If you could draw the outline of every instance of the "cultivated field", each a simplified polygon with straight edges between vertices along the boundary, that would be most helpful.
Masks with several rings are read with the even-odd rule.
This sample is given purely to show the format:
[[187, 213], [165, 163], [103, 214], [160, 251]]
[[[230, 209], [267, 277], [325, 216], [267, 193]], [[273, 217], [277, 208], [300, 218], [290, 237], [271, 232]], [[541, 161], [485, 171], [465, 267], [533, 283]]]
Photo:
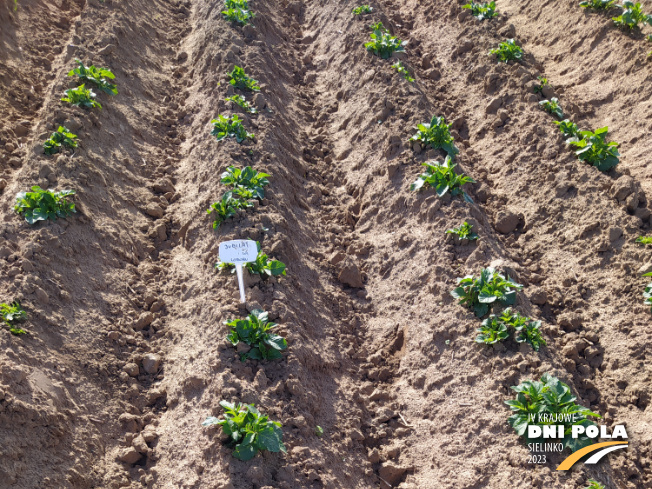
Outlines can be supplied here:
[[[585, 488], [593, 478], [609, 489], [652, 489], [652, 326], [644, 292], [652, 266], [652, 248], [635, 240], [650, 233], [652, 178], [652, 68], [649, 18], [642, 16], [637, 28], [615, 23], [623, 8], [583, 8], [575, 1], [497, 0], [495, 15], [462, 8], [464, 2], [433, 0], [374, 0], [368, 13], [350, 0], [187, 0], [1, 0], [0, 17], [0, 299], [5, 328], [0, 328], [0, 489], [172, 488], [215, 489], [377, 488], [426, 489]], [[571, 452], [549, 456], [546, 464], [529, 464], [529, 449], [508, 423], [513, 387], [548, 373], [568, 385], [579, 404], [602, 416], [601, 425], [626, 425], [630, 444], [594, 465], [579, 464], [566, 473], [554, 469]], [[252, 403], [282, 428], [266, 427], [267, 442], [237, 452], [219, 427], [201, 425], [210, 416], [223, 419], [222, 401]], [[255, 239], [265, 255], [245, 274], [248, 304], [241, 306], [235, 274], [217, 265], [219, 243], [231, 239]], [[279, 324], [266, 342], [248, 345], [224, 322], [243, 320], [254, 310], [268, 311], [267, 321]], [[29, 198], [16, 210], [16, 195], [36, 185], [62, 194], [50, 217]], [[458, 278], [495, 268], [494, 285], [480, 294], [458, 289]], [[236, 170], [251, 166], [255, 180], [239, 178]], [[85, 73], [92, 65], [112, 72]], [[255, 314], [248, 327], [265, 325]]]

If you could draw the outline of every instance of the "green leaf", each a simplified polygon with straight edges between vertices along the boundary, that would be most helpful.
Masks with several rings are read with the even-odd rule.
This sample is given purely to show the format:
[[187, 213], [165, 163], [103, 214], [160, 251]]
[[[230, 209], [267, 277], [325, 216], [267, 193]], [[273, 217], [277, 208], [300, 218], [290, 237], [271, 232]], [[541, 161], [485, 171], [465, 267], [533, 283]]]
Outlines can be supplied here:
[[251, 444], [238, 444], [233, 452], [234, 457], [240, 460], [245, 461], [251, 460], [256, 454], [258, 450]]

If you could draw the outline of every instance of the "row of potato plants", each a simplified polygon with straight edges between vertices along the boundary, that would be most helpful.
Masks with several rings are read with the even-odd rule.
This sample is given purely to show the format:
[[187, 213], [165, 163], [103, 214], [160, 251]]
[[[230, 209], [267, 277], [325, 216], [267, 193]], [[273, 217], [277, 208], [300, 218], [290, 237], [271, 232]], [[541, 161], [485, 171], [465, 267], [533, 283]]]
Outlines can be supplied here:
[[[489, 345], [505, 340], [513, 333], [516, 342], [529, 344], [536, 351], [547, 344], [541, 333], [541, 322], [522, 315], [512, 307], [516, 300], [516, 293], [523, 286], [490, 267], [482, 270], [479, 276], [469, 275], [458, 279], [458, 285], [451, 293], [460, 303], [472, 309], [480, 319], [486, 316], [477, 332], [476, 342]], [[452, 197], [461, 196], [466, 202], [473, 202], [463, 189], [463, 185], [476, 182], [470, 177], [456, 172], [453, 160], [459, 152], [450, 133], [450, 126], [443, 117], [434, 116], [429, 123], [418, 124], [416, 134], [410, 138], [410, 143], [418, 142], [422, 147], [442, 150], [448, 154], [443, 163], [436, 161], [422, 163], [426, 170], [410, 186], [410, 190], [418, 191], [431, 186], [440, 198], [449, 192]], [[544, 374], [540, 381], [526, 381], [512, 388], [517, 394], [517, 399], [506, 402], [514, 413], [508, 420], [518, 435], [527, 440], [527, 425], [531, 422], [527, 415], [533, 412], [561, 413], [572, 409], [577, 415], [575, 424], [594, 424], [587, 418], [600, 416], [575, 403], [576, 397], [572, 395], [569, 386], [550, 374]], [[375, 23], [371, 42], [364, 45], [367, 49], [384, 59], [389, 58], [395, 52], [403, 52], [405, 43], [396, 38]], [[613, 161], [608, 157], [614, 155], [611, 148], [608, 156], [604, 156], [592, 147], [601, 144], [607, 131], [599, 130], [594, 133], [578, 130], [573, 143], [580, 147], [578, 157], [594, 164], [595, 158], [587, 156], [599, 153], [599, 160]], [[522, 49], [513, 39], [509, 39], [488, 53], [501, 62], [520, 61], [524, 54]], [[480, 21], [493, 18], [497, 13], [494, 2], [480, 3], [470, 2], [462, 7], [471, 10], [472, 15]], [[446, 233], [457, 235], [458, 239], [473, 240], [478, 239], [478, 235], [472, 231], [472, 226], [466, 221], [457, 228], [449, 229]], [[571, 422], [565, 429], [564, 446], [576, 450], [593, 442], [588, 437], [574, 439], [570, 437]], [[591, 478], [589, 488], [596, 489], [605, 487]], [[617, 147], [617, 143], [604, 143], [609, 148]], [[650, 284], [650, 297], [652, 297], [652, 284]], [[497, 307], [501, 309], [499, 313], [493, 310]], [[359, 15], [360, 11], [354, 10], [354, 14]]]
[[[58, 191], [51, 189], [42, 189], [39, 185], [31, 186], [30, 191], [18, 192], [14, 209], [17, 214], [22, 216], [29, 225], [34, 225], [41, 221], [54, 220], [67, 217], [76, 212], [75, 205], [72, 199], [76, 192], [70, 189]], [[96, 94], [88, 85], [110, 95], [118, 95], [117, 85], [113, 83], [115, 76], [108, 68], [98, 68], [93, 65], [87, 66], [79, 59], [74, 59], [78, 66], [68, 73], [68, 77], [76, 77], [77, 87], [66, 90], [61, 101], [87, 109], [97, 108], [101, 109], [101, 105], [96, 99]], [[74, 134], [65, 126], [59, 126], [44, 143], [43, 148], [45, 155], [54, 155], [65, 149], [74, 151], [78, 145], [78, 136]], [[27, 319], [27, 314], [18, 301], [14, 301], [10, 303], [0, 303], [0, 318], [4, 327], [15, 335], [22, 335], [28, 333], [18, 325]]]
[[[224, 444], [233, 449], [232, 453], [235, 458], [245, 461], [252, 459], [259, 451], [286, 452], [281, 423], [271, 420], [252, 404], [222, 400], [219, 404], [223, 411], [222, 417], [209, 416], [201, 425], [206, 427], [219, 426], [227, 438]], [[240, 352], [240, 360], [244, 362], [249, 359], [259, 361], [282, 359], [282, 352], [287, 349], [287, 340], [274, 332], [278, 325], [269, 320], [269, 312], [254, 308], [246, 318], [229, 320], [223, 322], [229, 330], [226, 340]], [[250, 166], [240, 168], [230, 165], [221, 176], [221, 181], [228, 189], [217, 202], [213, 203], [207, 211], [213, 218], [213, 229], [217, 230], [223, 222], [235, 216], [240, 209], [246, 210], [257, 207], [265, 197], [265, 187], [269, 185], [270, 174], [258, 171]], [[259, 81], [248, 76], [242, 67], [236, 66], [228, 75], [228, 82], [233, 88], [243, 92], [225, 98], [225, 102], [231, 102], [248, 114], [255, 115], [259, 111], [246, 99], [245, 94], [260, 92]], [[210, 122], [213, 127], [211, 134], [219, 142], [232, 138], [239, 144], [255, 139], [255, 135], [246, 130], [238, 114], [227, 116], [220, 114]], [[271, 277], [286, 276], [286, 264], [269, 257], [257, 241], [258, 253], [255, 261], [246, 264], [247, 273], [258, 275], [263, 281]], [[254, 17], [246, 0], [225, 0], [226, 10], [222, 12], [226, 19], [244, 25], [248, 24]], [[234, 264], [219, 261], [215, 267], [219, 270], [235, 270]], [[240, 343], [247, 345], [244, 349], [240, 347]]]

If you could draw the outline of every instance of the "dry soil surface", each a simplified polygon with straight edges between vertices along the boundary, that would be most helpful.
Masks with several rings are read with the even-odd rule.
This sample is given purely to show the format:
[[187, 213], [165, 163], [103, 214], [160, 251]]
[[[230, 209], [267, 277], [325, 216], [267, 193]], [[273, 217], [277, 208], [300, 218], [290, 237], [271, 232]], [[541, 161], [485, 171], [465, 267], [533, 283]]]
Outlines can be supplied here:
[[[256, 16], [252, 26], [234, 27], [222, 19], [222, 2], [142, 0], [3, 0], [0, 11], [0, 303], [20, 299], [29, 315], [28, 335], [16, 337], [0, 329], [0, 489], [137, 488], [286, 489], [305, 488], [582, 488], [594, 477], [611, 489], [652, 488], [651, 328], [649, 307], [643, 306], [641, 273], [652, 269], [651, 252], [633, 241], [650, 230], [651, 70], [643, 33], [628, 35], [614, 28], [609, 17], [582, 10], [575, 1], [546, 2], [498, 0], [498, 18], [480, 23], [461, 9], [461, 2], [376, 0], [373, 14], [354, 18], [352, 1], [250, 1]], [[554, 470], [565, 454], [540, 465], [527, 464], [528, 449], [507, 424], [510, 386], [550, 372], [569, 384], [581, 403], [603, 416], [606, 425], [625, 424], [630, 435], [630, 449], [611, 454], [596, 466], [579, 465], [568, 473]], [[548, 345], [537, 352], [511, 340], [494, 349], [474, 343], [479, 320], [450, 296], [456, 278], [495, 265], [525, 286], [518, 296], [518, 310], [541, 321]], [[216, 430], [200, 426], [205, 417], [220, 414], [219, 400], [251, 402], [283, 425], [287, 454], [263, 454], [248, 462], [236, 461]], [[447, 117], [459, 148], [458, 168], [478, 181], [466, 188], [474, 202], [408, 190], [425, 162], [445, 155], [409, 144], [416, 125], [435, 115]], [[550, 80], [545, 96], [557, 96], [569, 115], [584, 128], [610, 127], [610, 138], [621, 143], [621, 163], [607, 174], [576, 160], [531, 88], [538, 75]], [[290, 345], [281, 361], [242, 363], [226, 339], [225, 322], [258, 307], [268, 310]], [[259, 240], [264, 251], [287, 264], [287, 276], [265, 280], [247, 276], [247, 308], [239, 304], [235, 276], [215, 269], [220, 241], [242, 238]], [[206, 209], [226, 191], [219, 178], [228, 165], [250, 165], [273, 176], [264, 201], [213, 230]], [[33, 186], [76, 189], [77, 215], [31, 227], [12, 211], [16, 194]], [[103, 110], [86, 111], [60, 102], [76, 58], [114, 71], [120, 94], [98, 96]], [[364, 48], [371, 23], [380, 21], [408, 44], [401, 58], [417, 80], [411, 84]], [[234, 93], [226, 75], [236, 64], [261, 83], [257, 116], [244, 114], [224, 98]], [[238, 113], [256, 140], [240, 145], [210, 137], [210, 121], [218, 114]], [[47, 157], [42, 142], [62, 123], [81, 138], [78, 150]], [[516, 38], [526, 53], [522, 63], [499, 64], [487, 52], [506, 38]], [[444, 232], [468, 219], [482, 238], [475, 244], [459, 244]]]

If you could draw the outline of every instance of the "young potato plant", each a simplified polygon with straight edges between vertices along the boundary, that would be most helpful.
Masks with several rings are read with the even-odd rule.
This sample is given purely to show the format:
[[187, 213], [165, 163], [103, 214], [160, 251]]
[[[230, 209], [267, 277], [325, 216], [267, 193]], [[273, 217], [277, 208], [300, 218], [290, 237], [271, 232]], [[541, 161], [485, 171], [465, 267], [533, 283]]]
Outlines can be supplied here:
[[500, 43], [498, 47], [489, 51], [490, 54], [494, 54], [498, 60], [502, 62], [507, 63], [511, 60], [518, 61], [522, 60], [523, 52], [522, 48], [515, 43], [514, 39], [509, 39], [504, 42]]
[[522, 315], [511, 308], [507, 308], [500, 314], [499, 321], [513, 329], [515, 333], [515, 341], [519, 343], [527, 343], [531, 345], [534, 350], [538, 352], [541, 346], [545, 346], [546, 342], [543, 338], [540, 329], [541, 325], [541, 321], [536, 321]]
[[230, 165], [225, 172], [221, 176], [221, 183], [228, 186], [232, 186], [236, 189], [244, 189], [250, 191], [251, 196], [247, 198], [255, 198], [261, 200], [264, 198], [264, 187], [269, 185], [269, 174], [255, 171], [251, 166], [240, 169]]
[[230, 77], [229, 83], [235, 88], [238, 88], [242, 90], [256, 92], [260, 91], [260, 86], [258, 85], [258, 81], [246, 75], [244, 69], [236, 65], [229, 75]]
[[472, 0], [467, 4], [462, 6], [463, 9], [467, 9], [471, 10], [472, 16], [481, 21], [495, 17], [497, 14], [495, 1], [484, 3], [476, 3]]
[[214, 213], [213, 229], [218, 229], [221, 224], [228, 219], [234, 217], [237, 211], [236, 210], [249, 208], [254, 206], [247, 200], [242, 199], [233, 196], [233, 191], [227, 191], [222, 197], [220, 201], [213, 203], [207, 211], [208, 214]]
[[271, 332], [278, 325], [268, 320], [268, 313], [258, 309], [253, 309], [246, 319], [226, 321], [225, 324], [232, 330], [226, 338], [233, 346], [237, 346], [240, 341], [252, 347], [248, 352], [241, 354], [241, 359], [243, 362], [248, 358], [256, 360], [271, 360], [278, 359], [282, 357], [281, 351], [287, 349], [287, 341], [282, 337]]
[[76, 135], [72, 133], [64, 126], [59, 126], [56, 132], [52, 133], [49, 139], [46, 140], [44, 144], [44, 154], [51, 155], [58, 153], [63, 145], [72, 149], [76, 148], [78, 144]]
[[233, 454], [237, 459], [245, 461], [252, 459], [259, 451], [281, 452], [286, 453], [286, 449], [282, 441], [282, 425], [278, 422], [270, 421], [268, 416], [261, 414], [253, 404], [248, 405], [239, 403], [234, 404], [223, 400], [220, 404], [224, 411], [224, 418], [220, 419], [213, 417], [208, 417], [201, 426], [211, 426], [218, 425], [222, 427], [223, 433], [229, 437], [227, 445], [234, 449]]
[[15, 207], [14, 208], [15, 212], [24, 216], [27, 223], [32, 225], [40, 221], [48, 220], [55, 220], [58, 218], [64, 218], [75, 212], [75, 203], [67, 199], [76, 193], [72, 190], [64, 190], [57, 192], [50, 190], [44, 190], [37, 186], [33, 186], [30, 192], [21, 192], [17, 194]]
[[559, 104], [559, 102], [557, 98], [554, 97], [549, 100], [544, 100], [539, 102], [539, 105], [547, 112], [552, 115], [553, 115], [559, 119], [563, 119], [564, 116], [563, 111]]
[[613, 18], [614, 23], [619, 27], [626, 30], [635, 30], [639, 29], [639, 23], [652, 25], [652, 15], [648, 15], [643, 13], [641, 4], [626, 0], [619, 7], [623, 9], [622, 15]]
[[[644, 304], [652, 308], [652, 282], [645, 287], [643, 294], [644, 299]], [[650, 272], [643, 275], [641, 276], [646, 277], [652, 276], [652, 272]]]
[[233, 96], [225, 98], [225, 101], [230, 101], [234, 103], [248, 113], [255, 114], [258, 112], [256, 108], [251, 105], [242, 95], [233, 95]]
[[652, 237], [650, 236], [638, 236], [640, 237], [636, 238], [635, 242], [644, 245], [648, 245], [652, 244]]
[[397, 72], [403, 76], [403, 78], [409, 82], [414, 82], [415, 80], [411, 75], [407, 68], [399, 61], [395, 62], [391, 67], [396, 70], [397, 70]]
[[506, 325], [502, 322], [494, 315], [490, 315], [489, 317], [482, 321], [480, 328], [477, 329], [478, 335], [475, 342], [489, 345], [497, 343], [506, 339], [509, 335]]
[[364, 45], [367, 50], [384, 59], [391, 57], [394, 52], [404, 52], [404, 47], [407, 41], [402, 41], [396, 37], [391, 35], [381, 22], [380, 22], [371, 26], [373, 32], [370, 34], [371, 40]]
[[447, 156], [443, 164], [437, 161], [421, 163], [426, 167], [426, 171], [420, 175], [415, 182], [411, 184], [410, 190], [415, 191], [419, 191], [428, 186], [434, 188], [438, 196], [442, 198], [448, 191], [454, 197], [461, 194], [465, 201], [472, 203], [471, 198], [463, 191], [462, 186], [467, 183], [475, 183], [475, 180], [463, 174], [457, 174], [454, 170], [456, 164], [452, 163], [450, 156]]
[[66, 90], [65, 95], [61, 100], [69, 103], [72, 105], [76, 105], [83, 108], [102, 108], [101, 104], [94, 99], [96, 95], [91, 89], [86, 89], [84, 83], [76, 88]]
[[93, 84], [100, 90], [110, 95], [117, 95], [118, 93], [117, 86], [109, 82], [109, 80], [113, 80], [115, 76], [111, 71], [105, 68], [97, 68], [93, 65], [86, 67], [80, 59], [75, 59], [75, 61], [79, 66], [68, 73], [68, 76], [73, 76], [77, 75], [84, 84], [89, 83]]
[[447, 152], [449, 156], [453, 157], [460, 152], [454, 144], [454, 139], [450, 132], [450, 128], [452, 124], [447, 124], [444, 117], [433, 116], [430, 123], [423, 123], [417, 125], [418, 132], [408, 140], [411, 142], [416, 141], [420, 142], [423, 147], [430, 147], [434, 149], [442, 149]]
[[353, 9], [352, 11], [353, 15], [360, 15], [372, 13], [373, 9], [371, 6], [365, 4], [354, 8]]
[[213, 129], [211, 135], [215, 136], [218, 141], [221, 141], [226, 138], [234, 137], [238, 143], [242, 143], [247, 139], [254, 139], [254, 134], [247, 132], [242, 124], [242, 120], [235, 114], [228, 118], [222, 115], [218, 115], [218, 118], [210, 121], [213, 126]]
[[616, 5], [616, 0], [584, 0], [579, 3], [580, 6], [584, 8], [591, 8], [597, 10], [608, 10]]
[[521, 290], [523, 286], [506, 277], [492, 268], [487, 268], [482, 270], [480, 276], [476, 278], [474, 275], [468, 275], [462, 278], [458, 278], [458, 286], [450, 293], [454, 298], [458, 299], [460, 305], [465, 305], [473, 310], [477, 317], [482, 317], [488, 313], [494, 305], [508, 306], [513, 305], [516, 300], [516, 291]]
[[589, 479], [588, 481], [589, 485], [584, 489], [605, 489], [605, 486], [597, 481], [593, 479]]
[[[534, 443], [540, 441], [539, 438], [529, 439], [527, 435], [527, 428], [530, 424], [539, 426], [548, 425], [564, 425], [564, 438], [558, 441], [563, 444], [564, 448], [569, 447], [573, 452], [594, 443], [592, 439], [584, 436], [572, 439], [571, 430], [573, 425], [591, 426], [595, 424], [587, 418], [592, 417], [601, 418], [601, 416], [580, 405], [575, 403], [576, 397], [572, 395], [570, 387], [546, 372], [542, 376], [540, 381], [526, 381], [517, 386], [510, 387], [517, 393], [517, 399], [504, 401], [514, 413], [508, 419], [509, 424], [513, 427], [517, 434], [525, 439], [527, 443]], [[571, 415], [569, 420], [561, 419], [554, 421], [539, 421], [538, 413]], [[531, 418], [533, 414], [535, 417], [533, 422]], [[574, 415], [575, 422], [572, 421]]]
[[567, 143], [575, 148], [575, 153], [580, 160], [591, 164], [601, 171], [606, 172], [618, 164], [620, 155], [618, 151], [619, 144], [615, 142], [611, 142], [607, 143], [605, 139], [608, 133], [608, 127], [603, 127], [594, 132], [588, 131], [580, 131], [579, 136], [582, 138], [577, 137], [569, 139]]
[[565, 119], [561, 121], [553, 121], [553, 123], [557, 125], [565, 137], [570, 138], [575, 138], [579, 137], [580, 133], [579, 129], [576, 123], [573, 122], [568, 119]]
[[548, 79], [542, 76], [538, 76], [537, 78], [539, 82], [539, 84], [538, 85], [534, 85], [533, 88], [534, 93], [542, 93], [543, 90], [545, 86], [548, 86]]
[[[272, 276], [286, 276], [286, 266], [284, 263], [277, 260], [270, 259], [266, 253], [262, 252], [260, 243], [256, 241], [258, 252], [255, 262], [246, 263], [246, 267], [251, 274], [257, 274], [264, 280]], [[220, 261], [216, 264], [216, 268], [223, 270], [229, 268], [234, 267], [234, 264]], [[232, 271], [235, 272], [235, 267]]]
[[478, 240], [479, 236], [474, 232], [472, 230], [472, 225], [465, 221], [463, 224], [456, 228], [448, 229], [445, 234], [453, 234], [458, 236], [458, 240], [467, 240], [471, 241]]
[[27, 318], [27, 314], [17, 300], [9, 304], [4, 303], [0, 304], [0, 318], [7, 329], [14, 335], [22, 335], [27, 333], [18, 326], [18, 323], [25, 321]]
[[221, 12], [226, 20], [243, 25], [247, 24], [255, 17], [254, 13], [250, 10], [247, 0], [225, 0], [225, 10]]

